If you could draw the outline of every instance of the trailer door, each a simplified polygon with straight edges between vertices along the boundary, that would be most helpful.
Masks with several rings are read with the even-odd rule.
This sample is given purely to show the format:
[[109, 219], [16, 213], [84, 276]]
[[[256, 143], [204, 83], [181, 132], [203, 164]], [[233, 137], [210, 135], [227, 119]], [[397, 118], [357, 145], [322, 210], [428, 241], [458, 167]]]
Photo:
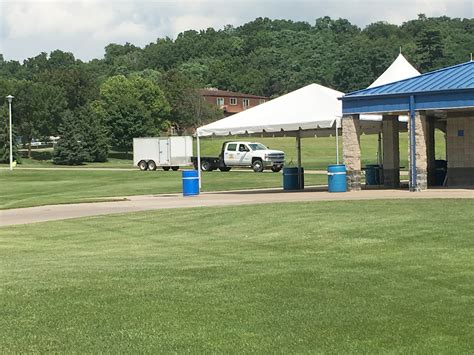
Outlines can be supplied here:
[[160, 139], [159, 142], [159, 164], [162, 165], [170, 165], [170, 154], [169, 139]]

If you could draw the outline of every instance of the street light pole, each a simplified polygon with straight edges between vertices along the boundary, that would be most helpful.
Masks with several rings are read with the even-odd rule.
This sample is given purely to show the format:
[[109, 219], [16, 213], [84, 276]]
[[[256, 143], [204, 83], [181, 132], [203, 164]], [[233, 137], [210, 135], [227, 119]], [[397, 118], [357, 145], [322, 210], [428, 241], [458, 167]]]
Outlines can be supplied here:
[[9, 147], [10, 151], [9, 153], [10, 171], [14, 170], [13, 169], [13, 155], [12, 136], [12, 110], [11, 106], [13, 98], [15, 98], [11, 95], [9, 95], [6, 97], [9, 103]]

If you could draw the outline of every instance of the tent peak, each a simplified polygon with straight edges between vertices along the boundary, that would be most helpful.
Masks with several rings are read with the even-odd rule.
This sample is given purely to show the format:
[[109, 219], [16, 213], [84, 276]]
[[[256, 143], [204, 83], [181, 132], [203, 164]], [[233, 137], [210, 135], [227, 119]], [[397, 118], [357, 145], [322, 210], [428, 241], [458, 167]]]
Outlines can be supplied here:
[[386, 70], [386, 71], [379, 76], [368, 88], [370, 88], [387, 84], [397, 81], [406, 79], [414, 77], [420, 75], [420, 72], [413, 67], [403, 55], [401, 52], [393, 62]]

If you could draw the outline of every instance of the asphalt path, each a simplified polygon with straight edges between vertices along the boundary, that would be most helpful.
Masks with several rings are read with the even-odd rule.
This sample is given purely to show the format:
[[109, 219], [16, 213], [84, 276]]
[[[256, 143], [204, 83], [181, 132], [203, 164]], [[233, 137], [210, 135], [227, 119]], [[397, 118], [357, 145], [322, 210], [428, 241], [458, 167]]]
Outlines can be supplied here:
[[364, 190], [356, 192], [336, 193], [328, 193], [325, 187], [307, 189], [300, 192], [285, 192], [280, 189], [251, 190], [211, 193], [203, 193], [199, 195], [185, 197], [180, 194], [173, 194], [134, 196], [116, 198], [112, 201], [89, 203], [40, 206], [36, 207], [5, 210], [0, 210], [0, 227], [83, 217], [154, 210], [219, 206], [231, 206], [257, 204], [295, 202], [339, 201], [350, 200], [393, 199], [435, 199], [452, 198], [473, 199], [474, 208], [474, 189], [432, 189], [421, 192], [410, 192], [406, 190]]

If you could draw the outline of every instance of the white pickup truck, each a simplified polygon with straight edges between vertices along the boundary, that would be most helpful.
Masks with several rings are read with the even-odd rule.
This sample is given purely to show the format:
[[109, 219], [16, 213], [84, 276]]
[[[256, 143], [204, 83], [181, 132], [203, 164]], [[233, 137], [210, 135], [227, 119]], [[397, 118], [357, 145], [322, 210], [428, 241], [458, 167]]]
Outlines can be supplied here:
[[[250, 167], [256, 172], [263, 172], [264, 168], [269, 168], [274, 172], [278, 172], [283, 168], [284, 162], [284, 151], [268, 149], [265, 145], [257, 142], [239, 141], [229, 141], [223, 143], [219, 157], [201, 157], [201, 169], [204, 171], [211, 171], [217, 169], [224, 171], [228, 171], [233, 167]], [[197, 157], [192, 157], [192, 162], [197, 170]]]

